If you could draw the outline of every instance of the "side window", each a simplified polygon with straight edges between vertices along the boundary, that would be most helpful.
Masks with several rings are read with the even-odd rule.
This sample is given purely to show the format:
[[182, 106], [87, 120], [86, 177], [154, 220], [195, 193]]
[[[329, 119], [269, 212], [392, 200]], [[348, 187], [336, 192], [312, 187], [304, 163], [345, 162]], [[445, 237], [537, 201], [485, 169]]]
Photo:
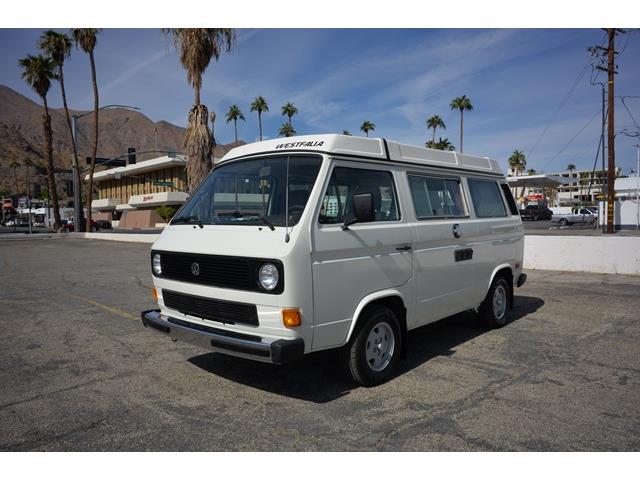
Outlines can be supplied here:
[[481, 218], [498, 217], [503, 217], [507, 215], [504, 203], [497, 182], [488, 180], [468, 179], [468, 184], [471, 197], [477, 217]]
[[457, 217], [466, 216], [459, 179], [450, 179], [434, 177], [429, 177], [410, 174], [408, 177], [412, 196], [416, 212], [416, 216], [420, 219], [434, 217]]
[[357, 194], [371, 193], [373, 198], [376, 221], [394, 221], [400, 219], [393, 179], [391, 172], [356, 168], [336, 167], [333, 171], [327, 190], [323, 198], [319, 218], [319, 224], [330, 224], [343, 223], [353, 217], [352, 197]]
[[508, 185], [501, 183], [500, 185], [507, 202], [511, 215], [519, 215], [518, 207], [514, 199], [510, 189]]

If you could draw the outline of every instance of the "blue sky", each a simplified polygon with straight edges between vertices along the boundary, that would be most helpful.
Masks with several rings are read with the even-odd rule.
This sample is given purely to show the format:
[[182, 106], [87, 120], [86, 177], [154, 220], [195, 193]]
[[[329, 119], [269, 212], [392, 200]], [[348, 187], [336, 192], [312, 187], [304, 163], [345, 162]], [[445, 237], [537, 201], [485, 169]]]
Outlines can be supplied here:
[[[581, 168], [592, 168], [599, 137], [600, 87], [590, 87], [587, 46], [604, 43], [604, 32], [597, 29], [568, 30], [404, 29], [258, 29], [239, 31], [239, 48], [209, 66], [204, 77], [202, 101], [217, 112], [216, 137], [225, 143], [233, 141], [233, 124], [224, 124], [224, 114], [232, 103], [239, 104], [247, 120], [239, 124], [239, 137], [249, 142], [258, 139], [257, 115], [250, 112], [249, 104], [258, 94], [265, 97], [271, 110], [263, 119], [265, 135], [272, 138], [285, 118], [280, 115], [280, 106], [290, 100], [301, 110], [293, 122], [299, 134], [349, 131], [360, 135], [359, 126], [365, 119], [377, 124], [373, 135], [420, 145], [432, 136], [425, 128], [426, 117], [437, 114], [444, 118], [447, 130], [437, 132], [459, 147], [459, 113], [448, 108], [452, 98], [464, 94], [470, 97], [475, 109], [465, 114], [464, 151], [494, 158], [504, 166], [513, 149], [525, 150], [529, 168], [547, 172], [563, 170], [569, 162]], [[183, 126], [194, 98], [176, 54], [158, 29], [105, 29], [100, 34], [96, 55], [101, 104], [134, 104], [153, 120], [165, 120]], [[0, 29], [0, 82], [35, 100], [35, 96], [19, 77], [17, 58], [36, 51], [35, 43], [42, 30], [29, 29], [17, 30]], [[616, 95], [640, 95], [640, 32], [619, 37], [619, 74], [616, 81]], [[93, 105], [88, 60], [85, 54], [75, 50], [65, 69], [70, 107], [89, 110]], [[617, 163], [627, 173], [635, 166], [636, 152], [633, 146], [639, 139], [617, 135]], [[617, 129], [635, 129], [631, 119], [618, 99], [616, 105]], [[640, 123], [640, 98], [625, 100], [636, 120]], [[58, 88], [52, 88], [50, 104], [61, 106]], [[564, 104], [549, 126], [560, 103]], [[567, 93], [577, 83], [567, 101]], [[569, 141], [588, 124], [573, 141]]]

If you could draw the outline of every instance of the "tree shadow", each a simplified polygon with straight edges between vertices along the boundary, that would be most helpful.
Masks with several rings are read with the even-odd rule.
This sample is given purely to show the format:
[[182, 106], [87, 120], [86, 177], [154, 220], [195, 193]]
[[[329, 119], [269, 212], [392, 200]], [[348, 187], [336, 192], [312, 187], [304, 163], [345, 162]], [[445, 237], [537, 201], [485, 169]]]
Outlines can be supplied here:
[[[190, 363], [208, 372], [234, 382], [272, 393], [315, 403], [327, 403], [349, 394], [351, 390], [358, 387], [343, 374], [339, 363], [336, 349], [308, 355], [296, 362], [284, 365], [272, 365], [230, 356], [213, 352], [196, 356], [189, 359]], [[438, 356], [449, 356], [453, 354], [456, 347], [487, 332], [473, 312], [464, 312], [411, 331], [408, 336], [408, 356], [401, 363], [396, 376], [400, 376]], [[514, 308], [510, 312], [510, 322], [514, 322], [525, 316], [538, 310], [545, 303], [541, 298], [525, 296], [516, 296]]]

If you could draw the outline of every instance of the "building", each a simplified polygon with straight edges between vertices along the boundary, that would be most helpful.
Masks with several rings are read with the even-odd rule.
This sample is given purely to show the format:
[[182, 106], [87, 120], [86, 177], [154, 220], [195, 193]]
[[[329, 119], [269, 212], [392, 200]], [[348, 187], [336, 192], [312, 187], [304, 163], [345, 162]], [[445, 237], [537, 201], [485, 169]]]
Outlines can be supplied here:
[[[144, 228], [153, 227], [164, 221], [154, 210], [162, 206], [179, 207], [187, 200], [186, 157], [177, 154], [164, 156], [94, 173], [94, 184], [98, 195], [92, 202], [92, 211], [97, 211], [93, 218], [109, 220], [116, 226], [124, 228]], [[85, 181], [89, 178], [87, 174]]]
[[[603, 177], [602, 170], [577, 170], [570, 172], [566, 171], [546, 174], [543, 176], [561, 178], [564, 182], [556, 187], [550, 188], [545, 188], [534, 186], [514, 189], [514, 195], [520, 203], [533, 203], [546, 202], [551, 206], [595, 205], [602, 199], [603, 191], [606, 197], [606, 180], [608, 176], [606, 170]], [[622, 173], [620, 168], [616, 168], [616, 177]], [[509, 168], [508, 174], [512, 177], [513, 173]], [[520, 175], [520, 177], [526, 177], [526, 175]]]

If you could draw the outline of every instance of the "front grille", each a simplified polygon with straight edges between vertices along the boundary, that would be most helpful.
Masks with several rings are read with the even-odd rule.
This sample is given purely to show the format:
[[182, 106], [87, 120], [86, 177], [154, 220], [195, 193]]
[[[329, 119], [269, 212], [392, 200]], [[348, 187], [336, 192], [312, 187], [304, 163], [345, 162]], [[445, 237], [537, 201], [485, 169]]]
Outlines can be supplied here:
[[176, 310], [184, 314], [206, 319], [227, 324], [241, 324], [258, 325], [258, 318], [256, 306], [252, 304], [241, 303], [221, 300], [175, 292], [168, 290], [162, 290], [162, 294], [164, 303], [168, 308]]
[[[160, 254], [162, 273], [159, 277], [179, 281], [231, 289], [257, 291], [264, 293], [277, 294], [282, 293], [284, 286], [284, 274], [281, 262], [277, 260], [254, 258], [162, 251], [152, 251], [151, 258], [155, 253]], [[258, 283], [258, 272], [263, 263], [273, 263], [279, 271], [279, 281], [277, 287], [271, 291], [264, 290]], [[198, 274], [194, 275], [192, 268], [195, 263], [198, 267]]]

